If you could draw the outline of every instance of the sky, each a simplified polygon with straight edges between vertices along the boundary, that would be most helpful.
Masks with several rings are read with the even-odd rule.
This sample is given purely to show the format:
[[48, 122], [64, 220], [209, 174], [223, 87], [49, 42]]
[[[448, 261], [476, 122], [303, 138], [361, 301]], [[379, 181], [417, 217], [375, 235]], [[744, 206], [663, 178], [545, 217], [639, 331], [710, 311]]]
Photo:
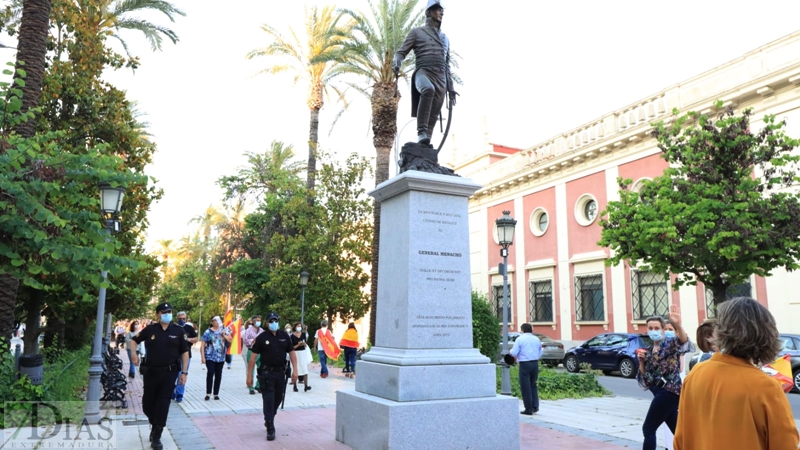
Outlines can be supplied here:
[[[722, 0], [651, 2], [624, 0], [587, 0], [478, 2], [474, 0], [444, 1], [445, 15], [442, 29], [461, 58], [458, 72], [462, 79], [451, 132], [441, 158], [448, 163], [485, 151], [484, 141], [525, 149], [734, 59], [800, 29], [800, 3], [796, 0], [767, 0], [756, 4]], [[269, 43], [267, 34], [259, 28], [266, 23], [288, 33], [290, 26], [302, 33], [305, 7], [330, 5], [366, 10], [368, 0], [313, 1], [233, 0], [172, 0], [174, 4], [187, 13], [173, 24], [159, 14], [141, 16], [175, 30], [181, 40], [176, 46], [166, 41], [161, 52], [152, 52], [141, 33], [122, 31], [132, 53], [141, 57], [141, 68], [106, 73], [106, 78], [136, 102], [159, 149], [147, 171], [165, 191], [164, 198], [152, 206], [146, 245], [153, 251], [160, 239], [179, 239], [193, 230], [190, 220], [211, 205], [221, 205], [222, 193], [215, 181], [245, 164], [244, 152], [263, 152], [274, 139], [293, 145], [300, 160], [307, 154], [309, 112], [305, 103], [306, 89], [302, 84], [293, 85], [291, 76], [255, 75], [260, 70], [279, 61], [266, 58], [247, 60], [245, 54]], [[352, 92], [351, 105], [331, 131], [331, 123], [342, 107], [331, 98], [320, 113], [320, 146], [340, 158], [354, 152], [369, 158], [375, 157], [370, 134], [370, 109], [368, 99]], [[410, 123], [410, 87], [402, 82], [398, 129]], [[405, 128], [400, 142], [415, 139], [414, 125]], [[14, 43], [5, 36], [0, 43]], [[434, 145], [442, 136], [436, 132]]]

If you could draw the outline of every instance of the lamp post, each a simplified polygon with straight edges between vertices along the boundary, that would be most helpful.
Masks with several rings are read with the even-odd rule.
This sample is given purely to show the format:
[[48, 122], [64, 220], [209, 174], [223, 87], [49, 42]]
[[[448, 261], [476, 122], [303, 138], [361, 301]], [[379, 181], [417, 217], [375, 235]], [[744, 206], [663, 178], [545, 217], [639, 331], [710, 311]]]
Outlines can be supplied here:
[[[497, 239], [502, 248], [500, 253], [503, 258], [502, 267], [499, 268], [503, 278], [503, 345], [502, 356], [507, 355], [509, 351], [508, 346], [508, 321], [509, 317], [507, 263], [508, 265], [508, 247], [512, 245], [515, 228], [517, 221], [510, 216], [510, 211], [503, 211], [503, 216], [495, 220], [496, 225]], [[501, 395], [512, 395], [510, 379], [510, 367], [505, 361], [501, 361]]]
[[202, 334], [202, 314], [204, 303], [203, 299], [202, 301], [201, 299], [199, 303], [200, 308], [198, 324], [198, 329]]
[[[102, 282], [99, 291], [95, 331], [93, 343], [92, 356], [90, 357], [89, 382], [86, 400], [85, 419], [89, 424], [100, 423], [101, 418], [100, 405], [100, 378], [103, 371], [102, 343], [104, 314], [106, 293], [105, 282], [107, 278], [107, 272], [104, 267], [101, 272]], [[118, 219], [125, 190], [120, 187], [114, 187], [104, 182], [99, 185], [102, 214], [105, 221], [106, 243], [110, 240], [111, 233], [121, 231], [120, 223]]]
[[301, 295], [301, 324], [305, 325], [304, 324], [304, 308], [305, 290], [308, 283], [309, 277], [309, 273], [304, 270], [300, 274], [300, 284], [302, 288]]

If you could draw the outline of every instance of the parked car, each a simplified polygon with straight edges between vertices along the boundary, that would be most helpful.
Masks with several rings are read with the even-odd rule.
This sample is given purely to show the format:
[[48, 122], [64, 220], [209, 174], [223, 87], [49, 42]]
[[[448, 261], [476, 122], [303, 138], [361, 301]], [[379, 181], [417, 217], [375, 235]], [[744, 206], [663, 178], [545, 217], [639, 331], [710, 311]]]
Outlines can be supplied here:
[[[546, 366], [551, 367], [556, 367], [563, 361], [565, 354], [564, 346], [561, 342], [539, 333], [532, 333], [542, 341], [542, 350], [543, 350], [540, 362]], [[514, 332], [509, 332], [509, 352], [513, 346], [514, 341], [520, 336], [520, 333]], [[501, 338], [498, 349], [496, 360], [499, 360], [502, 353], [502, 338]]]
[[589, 363], [593, 369], [602, 370], [604, 374], [609, 374], [613, 371], [619, 371], [625, 378], [635, 378], [638, 365], [635, 352], [640, 348], [646, 348], [652, 345], [652, 341], [647, 335], [627, 333], [604, 333], [590, 339], [582, 345], [569, 349], [566, 353], [564, 365], [569, 372], [575, 373], [580, 371], [580, 364]]
[[786, 354], [790, 354], [794, 386], [793, 392], [800, 392], [800, 335], [790, 334], [780, 334], [779, 336], [783, 343], [783, 349], [780, 353], [781, 356]]

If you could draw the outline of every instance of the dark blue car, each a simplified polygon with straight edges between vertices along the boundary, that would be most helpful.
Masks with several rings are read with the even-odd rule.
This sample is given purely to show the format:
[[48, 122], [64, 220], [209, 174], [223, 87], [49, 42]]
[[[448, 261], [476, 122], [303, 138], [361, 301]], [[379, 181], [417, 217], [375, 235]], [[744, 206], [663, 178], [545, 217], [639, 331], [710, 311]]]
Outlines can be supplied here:
[[593, 337], [582, 345], [569, 349], [566, 353], [564, 363], [565, 368], [570, 372], [579, 372], [581, 363], [589, 363], [593, 369], [602, 370], [604, 374], [609, 374], [613, 371], [619, 371], [625, 378], [632, 378], [636, 376], [638, 365], [635, 351], [641, 348], [646, 348], [652, 346], [652, 341], [646, 334], [616, 333], [606, 333]]

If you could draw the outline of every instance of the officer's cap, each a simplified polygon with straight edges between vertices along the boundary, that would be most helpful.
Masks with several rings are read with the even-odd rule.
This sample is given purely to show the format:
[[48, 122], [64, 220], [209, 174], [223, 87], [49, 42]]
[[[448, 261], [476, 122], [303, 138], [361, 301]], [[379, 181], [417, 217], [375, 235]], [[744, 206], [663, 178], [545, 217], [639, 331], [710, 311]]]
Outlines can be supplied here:
[[272, 319], [279, 320], [279, 317], [277, 313], [273, 312], [271, 312], [267, 317], [267, 321], [274, 320]]
[[156, 312], [159, 312], [170, 311], [173, 309], [171, 305], [171, 304], [165, 302], [160, 304], [156, 307]]

